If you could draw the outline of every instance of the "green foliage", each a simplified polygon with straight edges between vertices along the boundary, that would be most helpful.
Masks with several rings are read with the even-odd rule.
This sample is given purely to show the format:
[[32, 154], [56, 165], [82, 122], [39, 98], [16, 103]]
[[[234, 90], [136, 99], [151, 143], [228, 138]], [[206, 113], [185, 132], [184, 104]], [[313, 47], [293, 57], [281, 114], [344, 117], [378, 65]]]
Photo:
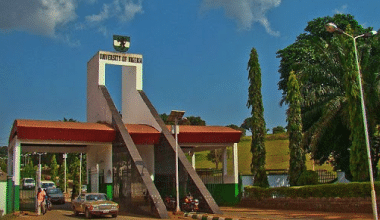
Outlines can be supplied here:
[[227, 125], [226, 127], [229, 127], [233, 129], [238, 130], [242, 132], [241, 137], [247, 136], [246, 135], [246, 129], [243, 128], [233, 124], [229, 124], [231, 125]]
[[[59, 174], [59, 188], [63, 191], [65, 191], [64, 187], [65, 189], [65, 163], [62, 163], [61, 167], [60, 165]], [[66, 180], [66, 184], [68, 184], [67, 181], [67, 177]]]
[[314, 171], [310, 170], [304, 170], [301, 174], [297, 181], [297, 185], [299, 186], [310, 185], [317, 185], [318, 183], [318, 173]]
[[[253, 186], [249, 186], [245, 187], [245, 192], [248, 197], [253, 199], [257, 199], [270, 198], [274, 195], [282, 197], [297, 198], [334, 198], [338, 197], [343, 198], [360, 198], [371, 197], [371, 187], [369, 182], [362, 183], [354, 182], [353, 183], [343, 184], [327, 184], [313, 185], [298, 187], [286, 187], [268, 188], [264, 188]], [[375, 190], [378, 197], [380, 194], [380, 183], [375, 183]]]
[[78, 121], [72, 118], [67, 119], [67, 118], [64, 117], [63, 122], [78, 122]]
[[21, 175], [21, 179], [24, 178], [31, 178], [35, 179], [36, 178], [37, 166], [36, 168], [33, 164], [33, 162], [31, 159], [28, 164], [23, 168], [25, 169], [22, 169], [20, 175]]
[[190, 116], [185, 118], [188, 120], [183, 120], [181, 124], [186, 125], [194, 125], [205, 126], [206, 124], [206, 122], [198, 116]]
[[280, 126], [277, 126], [272, 129], [272, 134], [285, 133], [286, 131], [284, 127]]
[[[183, 118], [180, 120], [178, 122], [179, 125], [194, 125], [205, 126], [206, 124], [206, 122], [199, 116], [188, 116], [190, 117]], [[161, 119], [163, 120], [165, 124], [170, 125], [174, 125], [174, 122], [168, 120], [169, 115], [168, 115], [165, 113], [161, 114], [160, 115]]]
[[56, 184], [56, 178], [58, 175], [58, 165], [56, 160], [56, 156], [53, 154], [50, 165], [50, 173], [52, 181], [54, 181]]
[[254, 175], [255, 183], [262, 186], [267, 185], [267, 179], [265, 169], [265, 161], [266, 157], [265, 142], [266, 127], [264, 117], [264, 110], [262, 98], [261, 87], [262, 84], [261, 79], [261, 70], [258, 59], [258, 55], [256, 49], [252, 48], [250, 55], [250, 58], [248, 62], [248, 76], [249, 82], [247, 107], [251, 109], [250, 130], [252, 133], [251, 151], [252, 155], [251, 170], [252, 174]]
[[[265, 169], [289, 169], [289, 141], [284, 134], [268, 134], [265, 141], [266, 153], [266, 162]], [[238, 144], [238, 163], [239, 173], [246, 175], [250, 175], [251, 173], [250, 163], [248, 162], [252, 160], [252, 155], [250, 151], [251, 145], [251, 136], [246, 136], [241, 138], [240, 142]], [[206, 159], [206, 155], [208, 154], [207, 150], [202, 152], [196, 152], [196, 168], [211, 168], [216, 166], [210, 161]], [[320, 165], [316, 164], [314, 169], [318, 170], [320, 169], [325, 170], [332, 171], [333, 167], [329, 164], [325, 164]], [[307, 169], [313, 169], [313, 162], [310, 158], [310, 156], [306, 156], [306, 163]], [[228, 172], [232, 172], [233, 166], [233, 162], [230, 158], [227, 162], [227, 168]], [[192, 159], [189, 157], [190, 161]]]
[[[224, 149], [215, 149], [210, 151], [209, 151], [207, 155], [206, 156], [207, 160], [211, 161], [212, 162], [216, 165], [216, 169], [219, 169], [219, 163], [222, 162], [223, 158], [223, 155]], [[231, 150], [229, 149], [227, 149], [227, 158], [229, 158], [231, 154]]]
[[260, 169], [256, 171], [256, 175], [254, 175], [254, 181], [253, 185], [255, 186], [264, 187], [269, 187], [269, 184], [266, 172], [267, 171], [263, 168]]
[[291, 186], [297, 185], [298, 178], [300, 178], [301, 174], [306, 170], [305, 161], [306, 159], [304, 150], [301, 145], [302, 139], [302, 130], [301, 109], [300, 104], [301, 98], [298, 81], [296, 75], [292, 71], [289, 77], [288, 84], [288, 88], [287, 95], [286, 99], [289, 104], [289, 107], [287, 113], [288, 128], [289, 138], [289, 149], [290, 153], [289, 168], [289, 182]]
[[75, 190], [73, 189], [74, 195], [72, 196], [76, 197], [80, 191], [79, 184], [79, 172], [80, 162], [79, 157], [74, 157], [73, 162], [69, 164], [69, 169], [72, 176], [73, 182], [73, 187]]
[[2, 159], [0, 159], [0, 169], [5, 172], [7, 172], [7, 165], [6, 160]]
[[[363, 137], [363, 125], [360, 120], [361, 116], [356, 64], [355, 60], [353, 40], [348, 36], [325, 32], [325, 24], [332, 22], [349, 34], [356, 36], [369, 32], [372, 28], [364, 28], [350, 15], [337, 14], [332, 17], [328, 16], [315, 19], [309, 22], [304, 32], [298, 36], [296, 42], [277, 52], [278, 56], [281, 60], [279, 89], [283, 91], [283, 97], [282, 102], [286, 102], [288, 77], [293, 69], [301, 83], [300, 91], [303, 99], [301, 104], [303, 129], [304, 133], [303, 144], [316, 160], [322, 163], [333, 158], [332, 164], [338, 169], [344, 170], [349, 177], [353, 171], [353, 180], [364, 181], [368, 177], [368, 166], [363, 162], [365, 151]], [[379, 122], [380, 114], [378, 110], [380, 106], [379, 74], [380, 70], [380, 54], [379, 35], [368, 39], [358, 38], [357, 43], [360, 63], [363, 77], [364, 93], [366, 101], [367, 114], [371, 139], [374, 139], [374, 133]], [[379, 155], [380, 149], [380, 145], [372, 145], [372, 157], [374, 166], [379, 162]], [[351, 151], [347, 151], [350, 145]]]
[[246, 130], [247, 130], [251, 131], [252, 119], [253, 118], [249, 117], [245, 119], [243, 123], [242, 123], [240, 127]]

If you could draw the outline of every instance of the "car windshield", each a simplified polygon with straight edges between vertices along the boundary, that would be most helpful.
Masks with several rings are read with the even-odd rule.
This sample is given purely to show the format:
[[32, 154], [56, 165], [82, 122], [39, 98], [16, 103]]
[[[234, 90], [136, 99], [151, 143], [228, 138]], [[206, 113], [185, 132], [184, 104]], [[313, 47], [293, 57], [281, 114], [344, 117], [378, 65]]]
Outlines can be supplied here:
[[26, 179], [25, 182], [28, 183], [34, 183], [34, 180], [32, 179]]
[[55, 186], [54, 185], [54, 183], [42, 183], [42, 188], [47, 188]]
[[90, 194], [92, 195], [87, 195], [86, 198], [87, 201], [104, 201], [108, 199], [106, 197], [105, 194]]
[[52, 194], [59, 194], [63, 192], [58, 188], [51, 188], [47, 190], [47, 193]]

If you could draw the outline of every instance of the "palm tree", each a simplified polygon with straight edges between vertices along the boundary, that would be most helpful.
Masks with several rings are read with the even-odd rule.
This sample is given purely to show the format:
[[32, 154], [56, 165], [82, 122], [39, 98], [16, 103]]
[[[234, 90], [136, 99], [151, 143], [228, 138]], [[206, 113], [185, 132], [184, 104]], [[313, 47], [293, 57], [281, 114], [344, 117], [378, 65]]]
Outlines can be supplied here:
[[[349, 174], [351, 169], [355, 175], [354, 180], [365, 180], [368, 173], [366, 165], [363, 161], [363, 156], [366, 158], [363, 139], [364, 135], [361, 117], [360, 98], [357, 83], [357, 73], [352, 40], [346, 36], [338, 36], [324, 32], [324, 24], [332, 21], [345, 28], [345, 31], [354, 35], [367, 32], [349, 15], [336, 15], [332, 18], [328, 17], [315, 19], [309, 23], [306, 29], [311, 34], [303, 34], [298, 37], [296, 42], [278, 53], [282, 59], [280, 69], [283, 78], [279, 83], [280, 90], [286, 81], [285, 77], [293, 68], [302, 82], [301, 93], [303, 98], [302, 107], [302, 118], [304, 133], [303, 144], [312, 154], [313, 158], [322, 163], [332, 158], [332, 163], [338, 168]], [[370, 132], [372, 139], [376, 138], [374, 131], [379, 122], [379, 84], [378, 75], [380, 66], [378, 53], [380, 49], [378, 39], [358, 39], [358, 49], [365, 90], [365, 95], [368, 112]], [[373, 163], [375, 167], [379, 159], [378, 154], [379, 148], [377, 142], [372, 141], [373, 157]]]

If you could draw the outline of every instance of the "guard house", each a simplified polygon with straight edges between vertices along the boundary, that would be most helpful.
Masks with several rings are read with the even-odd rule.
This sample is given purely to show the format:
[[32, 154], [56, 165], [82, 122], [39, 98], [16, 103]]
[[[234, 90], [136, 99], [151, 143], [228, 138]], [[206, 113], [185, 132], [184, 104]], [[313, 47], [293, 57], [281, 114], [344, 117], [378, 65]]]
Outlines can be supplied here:
[[[141, 54], [133, 54], [99, 51], [90, 60], [87, 65], [87, 122], [81, 123], [75, 122], [44, 121], [19, 119], [15, 120], [9, 139], [8, 154], [8, 176], [6, 213], [21, 210], [20, 197], [20, 159], [21, 152], [33, 152], [68, 153], [81, 152], [87, 154], [87, 175], [88, 191], [95, 192], [103, 192], [119, 204], [121, 209], [155, 216], [163, 219], [168, 218], [168, 212], [163, 202], [163, 196], [175, 194], [175, 140], [171, 126], [166, 126], [143, 90], [142, 70], [143, 58]], [[241, 132], [227, 127], [219, 126], [179, 126], [178, 140], [179, 146], [179, 169], [180, 193], [181, 197], [189, 192], [194, 196], [200, 199], [200, 210], [211, 213], [217, 213], [221, 212], [214, 198], [218, 196], [218, 200], [235, 200], [238, 195], [238, 175], [237, 144], [240, 140]], [[216, 149], [224, 149], [223, 170], [220, 176], [220, 181], [216, 182], [209, 178], [201, 178], [195, 170], [195, 152]], [[105, 85], [106, 76], [105, 65], [122, 65], [122, 110], [117, 109]], [[232, 172], [227, 173], [227, 148], [232, 148], [233, 168]], [[206, 187], [213, 184], [211, 193]], [[185, 155], [191, 155], [191, 162]]]

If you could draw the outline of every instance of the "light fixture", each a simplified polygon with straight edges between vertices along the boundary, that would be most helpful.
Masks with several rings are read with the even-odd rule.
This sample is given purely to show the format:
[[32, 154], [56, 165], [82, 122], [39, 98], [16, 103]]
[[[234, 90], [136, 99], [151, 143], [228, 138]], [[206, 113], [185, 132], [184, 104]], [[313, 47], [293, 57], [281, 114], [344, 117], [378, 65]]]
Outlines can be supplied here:
[[370, 176], [371, 188], [372, 207], [373, 211], [374, 219], [378, 219], [377, 207], [376, 198], [376, 194], [374, 185], [374, 181], [372, 168], [372, 164], [370, 148], [369, 140], [368, 127], [366, 115], [366, 110], [364, 100], [363, 90], [362, 85], [361, 74], [358, 56], [357, 48], [356, 43], [356, 39], [362, 37], [369, 37], [377, 34], [377, 31], [373, 31], [363, 34], [359, 35], [355, 37], [345, 32], [341, 29], [335, 24], [331, 22], [325, 25], [326, 31], [331, 32], [329, 33], [337, 32], [341, 33], [349, 37], [353, 40], [353, 43], [355, 55], [357, 71], [357, 79], [359, 84], [360, 94], [362, 113], [363, 122], [365, 134], [365, 138], [368, 161], [369, 171]]
[[178, 212], [180, 211], [179, 200], [179, 186], [178, 167], [178, 125], [178, 121], [182, 118], [185, 113], [185, 111], [172, 110], [167, 120], [168, 121], [173, 121], [175, 122], [175, 126], [174, 130], [175, 136], [176, 145], [175, 152], [175, 169], [176, 187], [176, 205], [177, 203], [176, 210], [174, 211]]

